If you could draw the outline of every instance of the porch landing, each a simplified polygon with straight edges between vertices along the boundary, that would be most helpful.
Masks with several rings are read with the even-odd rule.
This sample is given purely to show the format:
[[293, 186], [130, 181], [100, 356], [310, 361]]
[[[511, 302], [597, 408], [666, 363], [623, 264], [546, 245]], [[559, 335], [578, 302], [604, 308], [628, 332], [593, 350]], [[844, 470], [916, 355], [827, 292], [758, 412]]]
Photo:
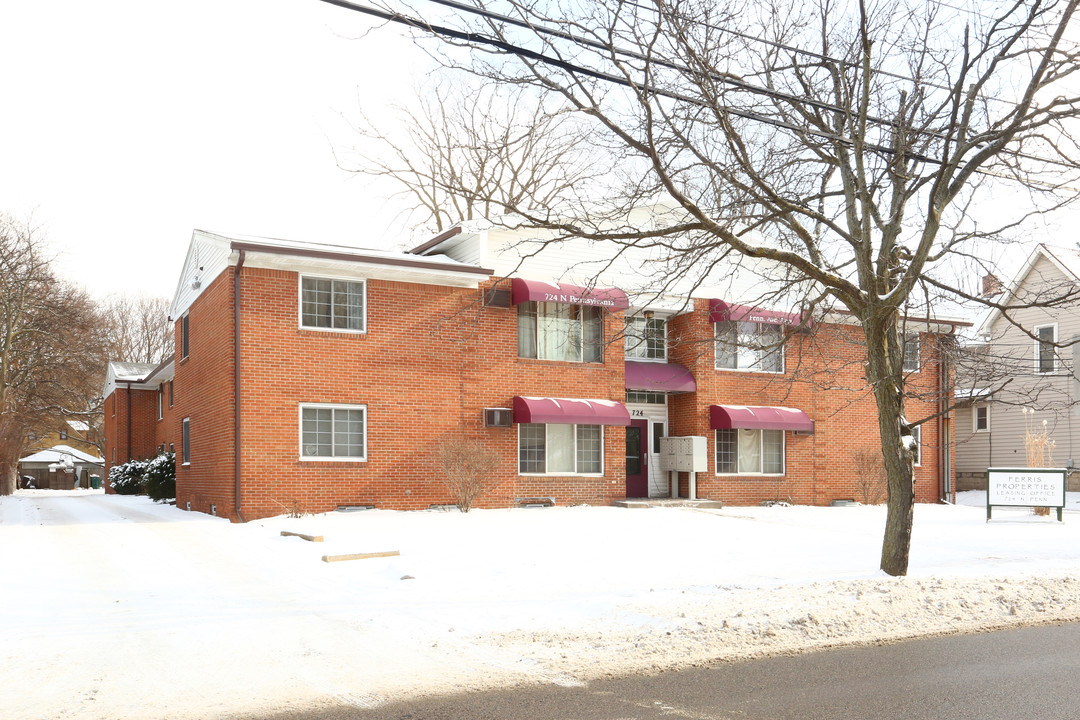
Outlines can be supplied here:
[[683, 498], [634, 498], [614, 501], [613, 505], [617, 507], [629, 508], [678, 507], [685, 507], [701, 509], [719, 509], [723, 507], [722, 501], [700, 499], [694, 500]]

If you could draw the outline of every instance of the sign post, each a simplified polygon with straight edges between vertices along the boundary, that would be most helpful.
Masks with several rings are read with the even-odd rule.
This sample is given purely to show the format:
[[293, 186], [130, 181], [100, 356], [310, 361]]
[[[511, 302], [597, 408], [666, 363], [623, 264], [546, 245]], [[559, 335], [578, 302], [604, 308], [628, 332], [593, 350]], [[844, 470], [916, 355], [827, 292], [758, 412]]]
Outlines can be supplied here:
[[1057, 520], [1063, 523], [1063, 509], [1065, 505], [1067, 469], [1062, 468], [988, 468], [987, 473], [987, 522], [991, 519], [993, 506], [1032, 507], [1057, 508]]

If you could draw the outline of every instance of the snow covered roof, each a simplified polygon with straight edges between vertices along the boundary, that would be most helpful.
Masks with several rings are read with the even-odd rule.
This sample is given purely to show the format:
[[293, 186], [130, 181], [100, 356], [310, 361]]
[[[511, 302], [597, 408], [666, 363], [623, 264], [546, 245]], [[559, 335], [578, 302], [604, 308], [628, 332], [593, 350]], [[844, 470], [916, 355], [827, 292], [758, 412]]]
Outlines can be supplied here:
[[89, 425], [87, 422], [78, 420], [68, 420], [67, 423], [73, 430], [80, 432], [87, 432], [89, 429]]
[[57, 445], [49, 449], [42, 450], [21, 459], [19, 463], [55, 463], [60, 462], [67, 458], [71, 458], [74, 462], [89, 463], [100, 465], [104, 463], [104, 458], [94, 456], [66, 445]]

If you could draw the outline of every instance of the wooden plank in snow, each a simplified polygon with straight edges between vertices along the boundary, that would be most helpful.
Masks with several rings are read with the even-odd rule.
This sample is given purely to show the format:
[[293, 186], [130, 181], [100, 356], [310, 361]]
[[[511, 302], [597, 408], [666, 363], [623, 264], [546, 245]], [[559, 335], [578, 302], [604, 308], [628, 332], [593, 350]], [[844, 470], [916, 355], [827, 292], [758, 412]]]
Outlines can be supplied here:
[[316, 536], [287, 531], [281, 531], [281, 536], [294, 536], [312, 542], [323, 542], [325, 538], [321, 535]]
[[325, 562], [334, 562], [352, 560], [365, 559], [396, 556], [400, 555], [400, 551], [390, 551], [366, 553], [360, 553], [337, 555], [331, 555], [323, 556], [322, 559]]

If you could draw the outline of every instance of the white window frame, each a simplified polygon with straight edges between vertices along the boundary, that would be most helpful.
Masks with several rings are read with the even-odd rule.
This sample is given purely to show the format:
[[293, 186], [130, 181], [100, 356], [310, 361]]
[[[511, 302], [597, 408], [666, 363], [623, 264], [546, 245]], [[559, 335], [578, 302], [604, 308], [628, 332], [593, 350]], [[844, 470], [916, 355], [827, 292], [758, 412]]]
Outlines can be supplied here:
[[163, 403], [164, 393], [163, 386], [159, 384], [157, 395], [157, 420], [160, 421], [163, 419]]
[[[303, 462], [366, 462], [368, 458], [368, 440], [370, 429], [370, 420], [366, 405], [358, 404], [314, 403], [300, 403], [298, 407], [298, 451], [299, 460]], [[309, 456], [304, 454], [303, 449], [303, 409], [359, 410], [363, 411], [364, 423], [363, 456]], [[333, 430], [331, 430], [331, 437], [333, 442]]]
[[181, 360], [185, 359], [189, 357], [190, 345], [190, 328], [189, 313], [184, 313], [180, 320], [181, 330]]
[[[713, 430], [713, 447], [714, 474], [721, 477], [781, 477], [786, 475], [786, 431], [780, 430], [774, 431], [780, 433], [781, 443], [781, 460], [782, 468], [780, 473], [750, 472], [742, 472], [737, 469], [733, 472], [719, 472], [718, 453], [719, 449], [718, 434], [719, 430]], [[764, 430], [733, 429], [736, 434], [736, 454], [739, 448], [738, 435], [743, 432], [756, 432], [763, 435]], [[760, 466], [764, 467], [764, 444], [763, 439], [760, 444], [762, 456]], [[736, 455], [736, 468], [738, 468], [738, 453]]]
[[[358, 335], [366, 334], [368, 326], [367, 315], [368, 311], [367, 280], [363, 278], [333, 276], [303, 273], [299, 275], [297, 289], [298, 327], [303, 330]], [[360, 284], [363, 289], [362, 299], [363, 305], [363, 311], [361, 319], [362, 329], [355, 329], [311, 326], [304, 324], [303, 295], [304, 279], [322, 280], [355, 283]], [[334, 313], [331, 309], [331, 318]], [[333, 296], [333, 288], [330, 295]]]
[[[991, 428], [991, 404], [976, 404], [972, 406], [972, 433], [983, 433], [990, 432]], [[978, 420], [979, 414], [979, 410], [985, 410], [985, 422], [986, 426], [980, 429]]]
[[186, 417], [182, 421], [182, 466], [189, 466], [191, 463], [191, 445], [190, 422], [190, 417]]
[[521, 472], [521, 429], [524, 424], [518, 424], [516, 455], [516, 461], [518, 476], [525, 477], [603, 477], [605, 473], [605, 426], [592, 423], [566, 424], [574, 429], [571, 434], [574, 444], [572, 451], [575, 461], [575, 469], [577, 465], [577, 443], [578, 437], [577, 428], [581, 425], [599, 426], [600, 430], [600, 471], [596, 473], [571, 472], [547, 472], [547, 428], [556, 423], [531, 423], [531, 425], [543, 425], [545, 429], [545, 472]]
[[[921, 335], [917, 332], [906, 332], [902, 334], [902, 372], [909, 374], [915, 374], [920, 372], [921, 368]], [[915, 364], [913, 368], [908, 365], [908, 355], [907, 350], [909, 342], [913, 342], [915, 346]]]
[[[757, 373], [773, 375], [783, 375], [786, 371], [786, 344], [787, 340], [783, 326], [777, 323], [768, 323], [762, 322], [746, 323], [742, 321], [720, 321], [713, 324], [714, 368], [719, 371], [732, 372]], [[756, 367], [738, 367], [738, 350], [746, 346], [738, 343], [739, 333], [739, 326], [743, 324], [753, 324], [757, 326], [756, 335], [762, 334], [762, 328], [766, 326], [779, 328], [782, 341], [778, 348], [774, 349], [756, 350], [758, 357], [754, 365], [760, 364], [765, 352], [774, 353], [779, 353], [780, 370], [767, 370]], [[719, 336], [720, 324], [735, 323], [736, 327], [736, 368], [720, 367]]]
[[[643, 315], [636, 315], [625, 318], [624, 336], [624, 359], [640, 362], [649, 362], [666, 363], [668, 358], [667, 325], [667, 319], [655, 317], [648, 318]], [[631, 353], [641, 351], [648, 352], [648, 324], [660, 322], [660, 332], [661, 346], [663, 353], [661, 357], [648, 357], [647, 354], [639, 355]], [[644, 323], [644, 329], [639, 333], [638, 329], [631, 330], [631, 323]]]
[[914, 444], [917, 449], [917, 459], [913, 464], [914, 467], [922, 467], [923, 449], [921, 438], [921, 433], [922, 425], [917, 426], [912, 427], [912, 436], [914, 439]]
[[1048, 375], [1056, 373], [1059, 371], [1058, 355], [1055, 347], [1051, 346], [1049, 350], [1051, 354], [1053, 365], [1052, 369], [1044, 372], [1041, 368], [1041, 349], [1042, 341], [1038, 339], [1039, 332], [1046, 328], [1052, 328], [1053, 332], [1053, 338], [1050, 342], [1056, 344], [1058, 340], [1058, 323], [1051, 323], [1033, 327], [1033, 335], [1037, 336], [1034, 342], [1034, 371], [1036, 375]]

